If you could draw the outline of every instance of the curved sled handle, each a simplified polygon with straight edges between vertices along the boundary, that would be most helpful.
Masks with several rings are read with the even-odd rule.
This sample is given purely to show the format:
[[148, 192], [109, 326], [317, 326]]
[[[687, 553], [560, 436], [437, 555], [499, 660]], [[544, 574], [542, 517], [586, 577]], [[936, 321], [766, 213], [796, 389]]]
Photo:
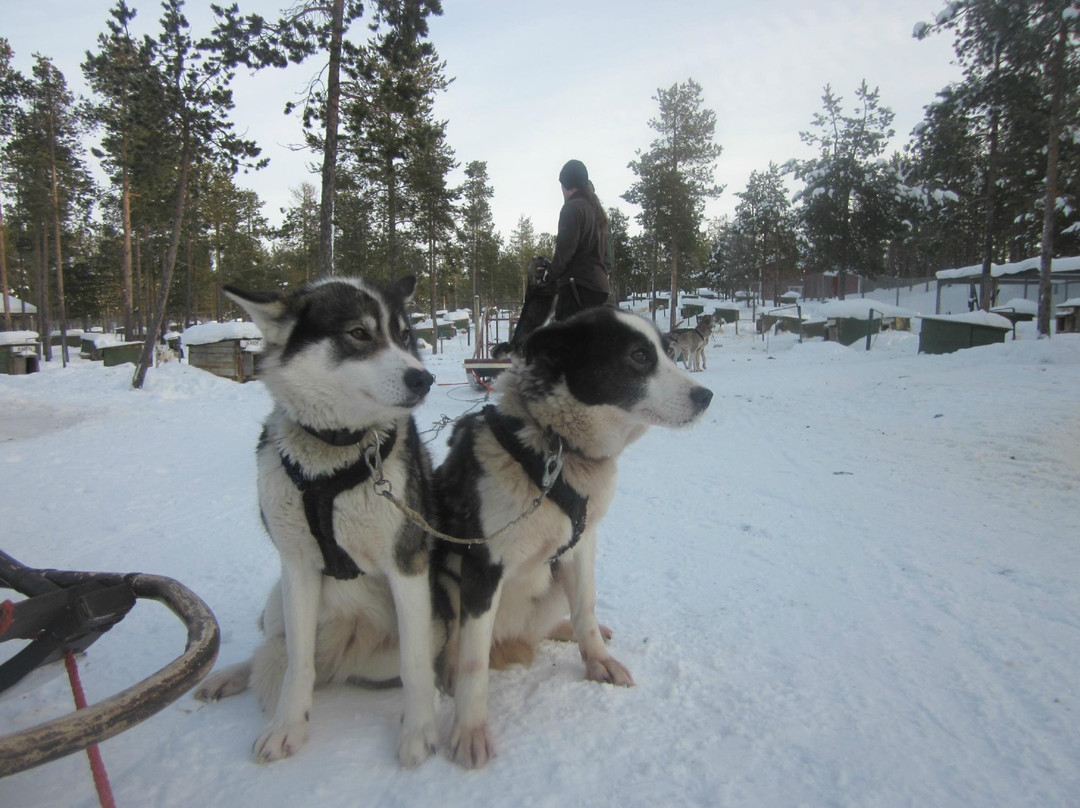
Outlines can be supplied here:
[[135, 685], [109, 698], [76, 712], [22, 731], [0, 737], [0, 777], [26, 770], [81, 750], [112, 737], [157, 713], [189, 690], [209, 672], [217, 656], [220, 640], [220, 631], [215, 617], [204, 601], [180, 583], [167, 577], [144, 574], [131, 575], [49, 571], [44, 573], [48, 579], [62, 585], [71, 585], [90, 578], [107, 583], [128, 580], [137, 598], [157, 600], [167, 606], [187, 626], [187, 645], [184, 653], [154, 674]]

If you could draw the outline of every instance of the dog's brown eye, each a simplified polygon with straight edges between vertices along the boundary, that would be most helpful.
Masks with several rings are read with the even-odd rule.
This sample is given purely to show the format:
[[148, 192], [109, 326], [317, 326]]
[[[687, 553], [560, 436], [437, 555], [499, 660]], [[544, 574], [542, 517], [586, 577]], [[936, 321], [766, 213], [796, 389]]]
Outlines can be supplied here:
[[366, 342], [371, 340], [371, 335], [367, 330], [361, 327], [357, 327], [349, 331], [349, 334], [355, 339], [362, 342]]
[[643, 347], [634, 350], [630, 355], [631, 360], [636, 364], [644, 366], [650, 363], [651, 355], [649, 351]]

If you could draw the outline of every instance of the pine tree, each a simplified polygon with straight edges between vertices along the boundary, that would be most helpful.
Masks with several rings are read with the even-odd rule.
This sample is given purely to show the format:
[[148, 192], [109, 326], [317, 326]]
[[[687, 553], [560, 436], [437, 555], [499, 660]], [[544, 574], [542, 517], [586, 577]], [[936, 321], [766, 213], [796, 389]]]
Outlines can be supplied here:
[[880, 105], [878, 89], [871, 90], [864, 80], [856, 91], [856, 106], [850, 114], [845, 114], [842, 101], [827, 84], [822, 97], [823, 111], [815, 114], [812, 120], [814, 129], [799, 133], [801, 140], [817, 151], [817, 157], [792, 161], [787, 166], [805, 186], [795, 196], [795, 202], [802, 202], [800, 211], [812, 263], [824, 269], [836, 269], [838, 273], [838, 293], [843, 298], [847, 272], [857, 269], [867, 274], [876, 274], [884, 268], [885, 244], [896, 232], [897, 224], [891, 206], [896, 197], [896, 181], [882, 157], [892, 130], [893, 111]]
[[145, 122], [147, 118], [161, 116], [161, 111], [153, 108], [154, 90], [147, 92], [156, 82], [148, 43], [138, 44], [128, 28], [137, 13], [122, 0], [118, 0], [107, 22], [107, 32], [98, 36], [99, 52], [88, 54], [82, 66], [89, 85], [101, 100], [90, 105], [89, 110], [94, 120], [104, 128], [101, 151], [96, 151], [120, 191], [122, 241], [121, 274], [122, 318], [125, 336], [130, 340], [135, 333], [135, 308], [133, 266], [132, 189], [133, 164], [141, 150], [145, 152], [148, 141], [156, 127]]
[[282, 281], [290, 287], [313, 279], [318, 263], [319, 202], [317, 189], [311, 183], [303, 182], [298, 187], [290, 189], [292, 204], [282, 210], [283, 222], [277, 234], [279, 259], [283, 265]]
[[495, 192], [489, 184], [486, 161], [471, 161], [466, 165], [465, 172], [466, 179], [461, 189], [463, 204], [461, 215], [460, 236], [465, 252], [465, 259], [470, 278], [473, 301], [481, 295], [481, 275], [485, 269], [494, 269], [494, 262], [490, 260], [491, 255], [490, 246], [494, 239], [494, 229], [490, 201]]
[[[13, 133], [15, 119], [18, 113], [25, 81], [19, 72], [12, 67], [13, 51], [7, 40], [0, 36], [0, 153], [2, 153]], [[0, 294], [3, 298], [3, 319], [4, 330], [12, 330], [7, 267], [7, 241], [3, 204], [4, 198], [2, 182], [4, 177], [0, 176]]]
[[[302, 62], [312, 55], [324, 54], [327, 60], [325, 79], [321, 76], [309, 84], [303, 106], [304, 125], [309, 131], [309, 143], [322, 153], [319, 273], [321, 277], [335, 274], [334, 237], [339, 127], [343, 92], [342, 71], [362, 74], [366, 57], [365, 49], [351, 42], [347, 34], [354, 23], [364, 18], [365, 6], [360, 0], [305, 0], [272, 23], [259, 15], [241, 16], [235, 3], [229, 8], [213, 7], [219, 22], [207, 45], [219, 53], [226, 64], [259, 68], [268, 66], [281, 67]], [[384, 24], [389, 30], [383, 40], [383, 47], [400, 52], [403, 43], [422, 40], [427, 34], [427, 16], [442, 13], [440, 0], [376, 0], [368, 27], [375, 32]], [[291, 113], [294, 105], [288, 103], [285, 114]]]
[[216, 162], [230, 172], [235, 172], [242, 162], [254, 162], [260, 152], [255, 143], [236, 137], [226, 114], [233, 106], [229, 83], [233, 75], [219, 60], [205, 60], [191, 38], [189, 25], [182, 11], [182, 0], [165, 0], [160, 33], [154, 55], [160, 73], [164, 80], [165, 100], [170, 129], [179, 139], [173, 215], [168, 249], [163, 267], [158, 299], [132, 383], [136, 389], [141, 388], [147, 371], [153, 362], [154, 350], [164, 325], [169, 293], [183, 231], [189, 185], [193, 166], [204, 161]]
[[632, 289], [631, 276], [633, 266], [630, 235], [629, 230], [629, 217], [624, 211], [611, 206], [607, 210], [610, 237], [612, 248], [613, 265], [610, 269], [610, 281], [612, 289], [612, 300], [619, 301]]
[[[22, 87], [22, 106], [15, 111], [11, 136], [5, 148], [4, 168], [8, 185], [14, 189], [18, 215], [34, 245], [38, 267], [39, 326], [43, 336], [45, 357], [50, 362], [52, 357], [49, 323], [49, 265], [51, 256], [55, 255], [57, 313], [61, 332], [67, 332], [64, 292], [64, 238], [70, 221], [90, 197], [91, 180], [84, 164], [81, 140], [85, 127], [65, 80], [50, 59], [39, 54], [35, 58], [31, 77]], [[60, 353], [66, 366], [68, 355], [64, 344]]]
[[[435, 123], [429, 120], [423, 128], [414, 135], [412, 157], [406, 168], [406, 181], [411, 190], [416, 208], [415, 221], [417, 234], [424, 240], [427, 257], [429, 311], [434, 325], [438, 306], [438, 253], [440, 245], [446, 245], [454, 230], [454, 204], [459, 192], [447, 185], [448, 174], [457, 166], [453, 151], [446, 142], [446, 122]], [[437, 353], [438, 338], [432, 340], [432, 352]]]
[[677, 320], [679, 280], [679, 259], [682, 252], [690, 250], [698, 241], [706, 199], [718, 197], [723, 189], [714, 182], [714, 164], [723, 148], [714, 142], [716, 115], [712, 110], [702, 108], [702, 87], [690, 78], [685, 84], [676, 83], [666, 90], [658, 89], [655, 97], [659, 107], [659, 116], [648, 124], [658, 135], [647, 152], [637, 151], [638, 158], [627, 165], [638, 178], [623, 199], [642, 208], [639, 220], [643, 227], [654, 230], [658, 239], [667, 246], [671, 269], [670, 328], [674, 330]]
[[[979, 117], [986, 140], [985, 159], [982, 300], [985, 309], [991, 301], [991, 267], [1002, 219], [1022, 228], [1026, 222], [1037, 228], [1041, 267], [1038, 325], [1040, 335], [1050, 335], [1050, 269], [1056, 241], [1067, 224], [1060, 215], [1061, 205], [1059, 191], [1062, 133], [1077, 124], [1077, 107], [1080, 102], [1080, 62], [1077, 58], [1077, 43], [1080, 38], [1080, 4], [1073, 0], [972, 0], [948, 4], [932, 24], [917, 24], [914, 34], [919, 39], [939, 30], [953, 31], [955, 50], [963, 70], [971, 110]], [[1031, 172], [1032, 163], [1044, 160], [1045, 172]], [[1011, 202], [1018, 209], [1008, 215], [1000, 209]], [[1017, 243], [1025, 244], [1024, 233], [1017, 233]]]
[[771, 162], [766, 172], [752, 171], [744, 191], [737, 194], [741, 202], [736, 206], [734, 228], [744, 241], [744, 257], [748, 268], [756, 278], [758, 294], [764, 294], [763, 273], [767, 268], [778, 272], [781, 267], [794, 264], [796, 256], [796, 230], [788, 194], [779, 166]]

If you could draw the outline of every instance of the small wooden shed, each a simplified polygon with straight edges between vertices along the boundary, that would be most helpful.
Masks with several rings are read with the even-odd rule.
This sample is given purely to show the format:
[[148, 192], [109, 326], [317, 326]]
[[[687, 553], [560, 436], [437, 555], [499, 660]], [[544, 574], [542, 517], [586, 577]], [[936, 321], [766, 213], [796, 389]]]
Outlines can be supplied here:
[[37, 332], [29, 331], [5, 331], [0, 333], [0, 373], [10, 375], [23, 375], [36, 372], [40, 369], [41, 347]]
[[[432, 321], [428, 318], [413, 326], [413, 333], [416, 338], [425, 340], [429, 345], [434, 343], [435, 335], [435, 331], [432, 324]], [[438, 335], [438, 339], [448, 339], [457, 335], [457, 330], [453, 322], [449, 322], [440, 319], [437, 323]]]
[[909, 330], [912, 312], [877, 300], [866, 298], [852, 298], [843, 300], [830, 300], [821, 305], [817, 310], [818, 315], [827, 319], [826, 339], [846, 345], [853, 345], [884, 330]]
[[219, 376], [239, 382], [254, 380], [258, 377], [258, 358], [263, 346], [262, 336], [255, 324], [250, 322], [236, 322], [222, 323], [212, 322], [192, 326], [184, 330], [181, 339], [188, 364]]
[[1009, 320], [999, 315], [981, 311], [955, 315], [923, 316], [919, 339], [919, 353], [942, 354], [954, 352], [958, 350], [1004, 342], [1007, 334], [1015, 328]]
[[741, 312], [741, 308], [736, 306], [716, 306], [713, 310], [714, 321], [725, 323], [735, 323], [739, 321]]
[[1055, 313], [1056, 333], [1080, 333], [1080, 298], [1071, 298], [1056, 306]]
[[94, 361], [100, 361], [104, 359], [103, 348], [124, 344], [123, 338], [118, 334], [98, 332], [84, 332], [80, 338], [80, 357]]
[[132, 341], [130, 342], [123, 342], [102, 346], [101, 351], [104, 367], [111, 367], [129, 363], [134, 365], [138, 363], [144, 345], [143, 341]]
[[688, 320], [704, 313], [704, 305], [698, 304], [687, 304], [680, 307], [680, 318], [683, 320]]

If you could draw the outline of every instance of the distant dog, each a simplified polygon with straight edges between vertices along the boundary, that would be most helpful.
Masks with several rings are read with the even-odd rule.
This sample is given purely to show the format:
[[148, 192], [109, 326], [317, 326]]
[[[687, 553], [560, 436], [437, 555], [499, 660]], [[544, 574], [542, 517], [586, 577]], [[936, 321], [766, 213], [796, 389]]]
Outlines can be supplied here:
[[[449, 454], [435, 472], [444, 532], [461, 537], [490, 536], [486, 543], [465, 546], [438, 542], [435, 554], [459, 620], [452, 627], [446, 653], [448, 681], [455, 691], [455, 715], [449, 745], [450, 756], [464, 767], [482, 767], [495, 753], [487, 718], [488, 665], [530, 661], [534, 647], [545, 638], [577, 639], [588, 679], [626, 686], [634, 684], [629, 671], [608, 653], [595, 614], [594, 566], [596, 531], [615, 494], [616, 461], [621, 452], [653, 425], [673, 427], [690, 424], [708, 407], [713, 393], [690, 380], [665, 354], [658, 330], [646, 319], [608, 307], [596, 307], [537, 330], [525, 341], [523, 352], [497, 381], [498, 403], [458, 420], [449, 442]], [[538, 507], [533, 505], [545, 487], [548, 492]]]
[[706, 351], [713, 328], [714, 316], [706, 314], [700, 314], [694, 329], [678, 329], [668, 334], [669, 346], [668, 351], [673, 361], [682, 360], [685, 368], [694, 372], [698, 372], [707, 368]]
[[432, 516], [430, 461], [419, 440], [411, 412], [425, 398], [434, 379], [420, 363], [405, 308], [416, 283], [411, 276], [385, 288], [346, 278], [328, 279], [287, 294], [252, 294], [227, 286], [226, 293], [249, 313], [263, 334], [265, 347], [258, 371], [275, 400], [257, 448], [259, 503], [264, 524], [281, 557], [281, 578], [270, 594], [260, 624], [267, 638], [250, 660], [213, 674], [197, 689], [196, 697], [209, 701], [239, 692], [251, 685], [274, 716], [254, 745], [255, 760], [266, 763], [295, 753], [306, 739], [314, 685], [345, 682], [384, 683], [399, 675], [404, 688], [404, 715], [397, 755], [402, 765], [412, 767], [426, 760], [436, 747], [433, 619], [429, 534], [405, 520], [388, 500], [377, 495], [370, 479], [376, 471], [391, 484], [393, 493], [423, 515]]

